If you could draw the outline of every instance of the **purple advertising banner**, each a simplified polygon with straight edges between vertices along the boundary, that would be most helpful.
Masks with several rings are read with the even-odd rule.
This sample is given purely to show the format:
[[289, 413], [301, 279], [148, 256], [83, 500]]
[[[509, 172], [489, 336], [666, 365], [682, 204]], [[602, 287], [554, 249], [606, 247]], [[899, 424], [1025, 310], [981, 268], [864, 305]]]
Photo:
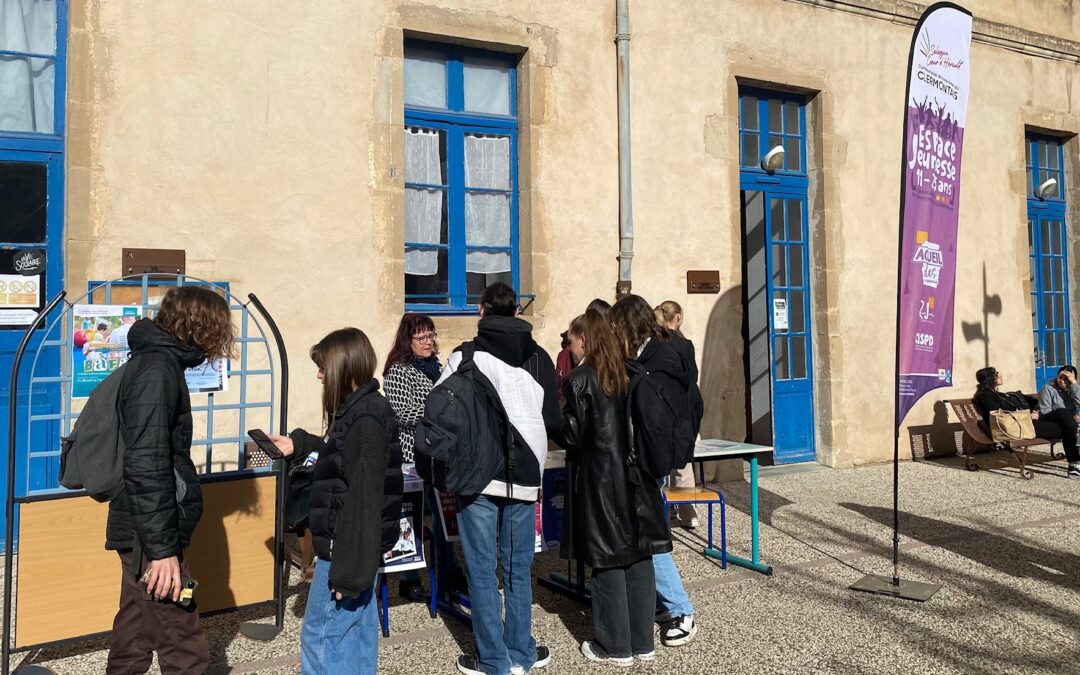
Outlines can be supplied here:
[[952, 385], [954, 296], [960, 195], [961, 160], [969, 84], [969, 54], [972, 20], [970, 13], [948, 2], [930, 6], [916, 27], [911, 54], [906, 109], [901, 201], [898, 322], [897, 425], [922, 396], [933, 389]]

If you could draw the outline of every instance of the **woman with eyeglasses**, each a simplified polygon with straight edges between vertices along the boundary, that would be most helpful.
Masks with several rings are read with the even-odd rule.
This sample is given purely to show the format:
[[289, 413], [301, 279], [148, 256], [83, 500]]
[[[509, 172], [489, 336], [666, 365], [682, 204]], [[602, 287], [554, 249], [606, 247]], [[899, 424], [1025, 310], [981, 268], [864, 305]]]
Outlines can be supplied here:
[[1035, 432], [1039, 438], [1061, 441], [1068, 461], [1067, 477], [1071, 479], [1080, 478], [1080, 451], [1077, 447], [1078, 424], [1071, 413], [1063, 409], [1055, 410], [1046, 414], [1040, 414], [1037, 398], [1027, 396], [1021, 392], [1003, 392], [999, 390], [1003, 383], [1003, 377], [994, 367], [985, 367], [976, 372], [977, 387], [973, 400], [985, 423], [989, 429], [991, 413], [998, 410], [1013, 411], [1030, 410]]
[[[383, 371], [384, 391], [397, 416], [404, 463], [413, 464], [414, 433], [417, 420], [423, 415], [426, 400], [442, 371], [434, 323], [430, 317], [422, 314], [406, 313], [402, 317]], [[432, 526], [443, 578], [452, 590], [464, 590], [466, 586], [464, 578], [437, 518], [433, 517]], [[422, 602], [426, 600], [419, 576], [414, 569], [403, 573], [399, 586], [399, 596], [414, 602]], [[439, 505], [430, 486], [425, 485], [425, 501], [434, 517]]]

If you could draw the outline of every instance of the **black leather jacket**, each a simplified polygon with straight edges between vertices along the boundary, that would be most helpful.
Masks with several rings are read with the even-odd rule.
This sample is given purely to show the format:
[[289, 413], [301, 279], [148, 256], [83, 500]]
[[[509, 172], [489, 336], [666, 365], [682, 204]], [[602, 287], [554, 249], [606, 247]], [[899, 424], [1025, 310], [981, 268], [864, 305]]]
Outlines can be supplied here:
[[584, 560], [591, 568], [625, 566], [671, 549], [671, 542], [658, 482], [646, 475], [639, 467], [629, 465], [627, 460], [631, 436], [626, 396], [607, 397], [601, 389], [594, 370], [586, 363], [572, 370], [562, 382], [564, 400], [560, 444], [567, 449], [568, 491], [562, 534], [561, 554], [564, 558]]

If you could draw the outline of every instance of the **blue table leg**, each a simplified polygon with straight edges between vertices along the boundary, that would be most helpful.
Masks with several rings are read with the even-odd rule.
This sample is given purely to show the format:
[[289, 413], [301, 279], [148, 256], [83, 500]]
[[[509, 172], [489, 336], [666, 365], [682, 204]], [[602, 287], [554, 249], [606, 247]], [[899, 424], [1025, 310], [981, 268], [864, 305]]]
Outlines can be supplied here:
[[751, 455], [750, 460], [750, 488], [752, 559], [748, 560], [729, 554], [726, 559], [732, 564], [750, 569], [771, 576], [773, 572], [772, 567], [760, 562], [759, 539], [759, 511], [758, 488], [758, 461], [756, 455]]
[[382, 633], [384, 637], [389, 637], [390, 633], [389, 626], [388, 588], [388, 584], [385, 572], [380, 577], [381, 615]]

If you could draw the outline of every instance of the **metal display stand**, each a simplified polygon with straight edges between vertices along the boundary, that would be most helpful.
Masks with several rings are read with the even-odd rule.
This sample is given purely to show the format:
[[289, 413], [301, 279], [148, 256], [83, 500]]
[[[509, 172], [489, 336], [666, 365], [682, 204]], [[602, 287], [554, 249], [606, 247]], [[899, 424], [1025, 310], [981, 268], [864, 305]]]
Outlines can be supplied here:
[[[224, 295], [239, 329], [235, 342], [240, 354], [229, 373], [230, 389], [229, 398], [239, 398], [239, 402], [216, 403], [214, 393], [206, 393], [206, 404], [192, 405], [192, 414], [206, 418], [205, 436], [197, 433], [191, 449], [205, 448], [206, 464], [199, 477], [204, 483], [207, 477], [241, 480], [272, 476], [276, 483], [273, 548], [274, 568], [273, 599], [254, 604], [275, 603], [275, 624], [265, 626], [276, 635], [284, 624], [286, 573], [283, 508], [285, 485], [285, 462], [279, 458], [272, 467], [244, 469], [246, 427], [253, 417], [265, 415], [267, 430], [274, 430], [276, 410], [278, 427], [283, 434], [287, 429], [288, 365], [284, 343], [276, 323], [255, 294], [248, 294], [246, 304], [229, 292], [227, 284], [211, 282], [183, 275], [157, 274], [124, 277], [105, 282], [91, 282], [88, 292], [74, 302], [67, 301], [67, 290], [56, 295], [27, 328], [13, 359], [10, 380], [9, 428], [7, 465], [3, 621], [3, 641], [0, 647], [0, 673], [8, 675], [12, 653], [84, 640], [90, 635], [79, 635], [37, 644], [13, 645], [12, 603], [19, 575], [28, 568], [22, 564], [15, 571], [16, 504], [29, 504], [39, 501], [84, 497], [86, 492], [67, 490], [59, 486], [58, 469], [47, 488], [31, 488], [31, 466], [44, 462], [50, 477], [60, 462], [59, 438], [68, 435], [78, 414], [73, 404], [74, 364], [68, 356], [74, 345], [74, 307], [79, 304], [114, 304], [114, 293], [124, 295], [128, 302], [116, 301], [117, 305], [140, 306], [144, 317], [158, 310], [151, 293], [186, 285], [201, 285]], [[236, 446], [236, 470], [213, 471], [215, 448]], [[19, 374], [26, 356], [30, 358], [28, 406], [19, 414]], [[255, 396], [247, 378], [269, 377], [264, 400]], [[34, 413], [33, 399], [43, 396], [60, 404], [46, 413]], [[215, 433], [215, 411], [219, 419], [237, 420], [227, 434]], [[255, 367], [249, 361], [252, 349], [264, 348], [266, 367]], [[47, 432], [43, 436], [53, 447], [35, 448], [33, 429], [41, 429], [43, 424]], [[21, 458], [26, 464], [26, 483], [20, 491], [15, 471]], [[19, 673], [52, 672], [42, 666], [30, 665], [18, 669]], [[17, 453], [20, 417], [23, 424], [25, 453]], [[34, 337], [40, 338], [35, 349], [27, 351]], [[252, 624], [243, 624], [240, 631], [246, 635]], [[61, 356], [56, 359], [45, 350], [53, 350]], [[264, 332], [263, 321], [270, 331], [271, 339]]]

